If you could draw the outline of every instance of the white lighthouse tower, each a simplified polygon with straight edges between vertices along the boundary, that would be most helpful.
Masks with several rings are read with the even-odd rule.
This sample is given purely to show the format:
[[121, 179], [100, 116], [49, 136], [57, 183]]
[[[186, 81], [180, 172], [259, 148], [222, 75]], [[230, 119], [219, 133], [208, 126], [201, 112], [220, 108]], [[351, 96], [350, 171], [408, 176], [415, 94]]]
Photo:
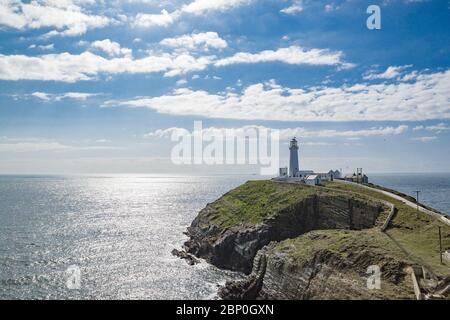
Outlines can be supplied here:
[[295, 137], [290, 141], [289, 150], [290, 148], [290, 157], [289, 176], [291, 177], [295, 177], [299, 171], [298, 148], [299, 150], [298, 143]]

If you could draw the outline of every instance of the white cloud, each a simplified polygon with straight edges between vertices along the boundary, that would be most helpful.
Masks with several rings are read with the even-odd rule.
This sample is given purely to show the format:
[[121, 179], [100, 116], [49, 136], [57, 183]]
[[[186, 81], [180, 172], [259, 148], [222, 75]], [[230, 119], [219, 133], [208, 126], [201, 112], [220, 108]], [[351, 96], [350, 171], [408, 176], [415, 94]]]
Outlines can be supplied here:
[[[412, 66], [410, 65], [406, 65], [404, 66], [390, 66], [382, 73], [371, 73], [367, 74], [363, 77], [365, 80], [384, 79], [391, 79], [398, 78], [402, 73], [402, 71]], [[408, 80], [412, 80], [409, 77]]]
[[423, 137], [419, 137], [411, 138], [411, 140], [415, 141], [424, 142], [424, 143], [433, 141], [437, 139], [439, 139], [435, 136], [425, 136]]
[[[365, 137], [388, 136], [399, 135], [405, 133], [409, 127], [405, 125], [401, 125], [396, 127], [376, 127], [360, 130], [309, 130], [301, 127], [293, 128], [274, 129], [262, 126], [251, 125], [235, 128], [223, 128], [211, 127], [202, 129], [202, 134], [210, 136], [225, 136], [227, 130], [233, 130], [234, 135], [243, 139], [250, 129], [263, 130], [278, 130], [281, 141], [290, 139], [294, 136], [300, 138], [301, 143], [303, 143], [301, 139], [306, 138], [358, 138]], [[146, 138], [170, 138], [173, 133], [181, 133], [186, 132], [186, 129], [175, 127], [164, 129], [159, 129], [145, 135]]]
[[59, 151], [66, 151], [73, 150], [73, 147], [69, 146], [57, 142], [45, 141], [40, 142], [28, 142], [6, 143], [0, 143], [0, 153], [8, 152], [8, 153], [12, 152], [19, 153], [31, 152], [54, 151], [52, 152]]
[[47, 27], [51, 27], [56, 29], [46, 34], [46, 36], [62, 35], [73, 36], [84, 34], [88, 29], [104, 27], [112, 21], [109, 18], [97, 15], [92, 15], [84, 11], [79, 5], [84, 4], [91, 4], [95, 1], [74, 1], [66, 0], [62, 1], [48, 0], [37, 0], [27, 3], [17, 0], [2, 0], [0, 3], [0, 25], [21, 30], [30, 29], [38, 29]]
[[335, 11], [339, 9], [340, 7], [334, 4], [326, 4], [324, 8], [325, 12], [329, 13]]
[[130, 73], [139, 74], [164, 72], [165, 76], [175, 76], [190, 72], [203, 70], [212, 63], [214, 57], [207, 56], [196, 58], [188, 54], [173, 55], [169, 54], [164, 54], [137, 59], [126, 57], [107, 59], [89, 52], [84, 52], [80, 54], [75, 55], [68, 53], [50, 54], [33, 57], [22, 55], [0, 55], [0, 80], [36, 80], [73, 82], [93, 79], [98, 75], [103, 73], [110, 74]]
[[440, 133], [446, 131], [450, 131], [450, 126], [444, 123], [440, 123], [436, 125], [424, 126], [418, 126], [413, 129], [414, 131], [418, 131], [423, 130], [435, 132]]
[[177, 86], [181, 86], [186, 84], [188, 83], [186, 79], [181, 79], [177, 81], [176, 84]]
[[358, 138], [365, 137], [384, 136], [388, 136], [399, 135], [405, 133], [408, 129], [408, 125], [400, 125], [396, 127], [374, 127], [366, 129], [358, 130], [324, 130], [312, 131], [301, 128], [289, 129], [281, 129], [281, 137], [288, 139], [294, 136], [299, 137], [316, 138], [314, 137], [327, 138]]
[[367, 121], [380, 120], [403, 121], [420, 121], [432, 119], [450, 119], [450, 70], [447, 71], [420, 75], [414, 83], [370, 84], [356, 84], [351, 86], [333, 87], [322, 87], [306, 89], [296, 89], [281, 87], [274, 82], [260, 83], [249, 86], [240, 93], [229, 91], [225, 93], [213, 94], [201, 90], [195, 91], [185, 88], [177, 89], [172, 94], [156, 97], [142, 97], [126, 101], [108, 101], [104, 106], [146, 107], [161, 113], [177, 115], [191, 115], [203, 117], [248, 120], [309, 121]]
[[91, 47], [92, 48], [96, 48], [101, 50], [105, 52], [110, 56], [114, 57], [115, 56], [121, 56], [131, 58], [132, 56], [132, 50], [128, 48], [122, 48], [119, 43], [112, 41], [109, 39], [104, 39], [106, 40], [96, 41], [92, 42]]
[[89, 93], [75, 92], [68, 92], [60, 94], [56, 94], [41, 92], [35, 92], [30, 95], [32, 96], [39, 99], [47, 101], [60, 101], [64, 99], [68, 99], [81, 100], [83, 101], [91, 97], [99, 95], [97, 94]]
[[[100, 41], [96, 41], [91, 44], [91, 48], [99, 48], [115, 58], [108, 59], [88, 51], [79, 54], [61, 53], [36, 56], [16, 55], [0, 55], [0, 80], [49, 80], [71, 82], [93, 79], [100, 74], [117, 74], [124, 73], [139, 74], [164, 72], [164, 76], [169, 77], [181, 75], [190, 72], [201, 71], [213, 64], [218, 67], [239, 63], [253, 63], [275, 61], [290, 64], [335, 65], [341, 68], [347, 67], [351, 64], [342, 62], [342, 52], [331, 52], [327, 50], [319, 49], [306, 50], [296, 46], [279, 49], [275, 51], [269, 50], [254, 54], [246, 53], [239, 53], [231, 57], [218, 60], [215, 55], [196, 57], [186, 52], [162, 53], [138, 59], [133, 59], [131, 49], [121, 48], [119, 44], [108, 39]], [[215, 36], [211, 36], [195, 38], [193, 45], [203, 43], [207, 46], [225, 46]], [[184, 43], [187, 39], [183, 39], [178, 43]], [[167, 41], [174, 46], [174, 41]]]
[[243, 52], [238, 53], [233, 56], [219, 60], [214, 64], [217, 66], [224, 66], [233, 64], [246, 63], [279, 62], [298, 65], [302, 64], [313, 65], [333, 65], [351, 67], [350, 64], [343, 62], [343, 52], [334, 52], [323, 49], [306, 49], [299, 46], [291, 46], [287, 48], [282, 48], [275, 50], [266, 50], [255, 54]]
[[69, 144], [53, 140], [50, 140], [42, 138], [18, 138], [0, 137], [0, 153], [25, 153], [46, 152], [59, 153], [63, 152], [82, 151], [109, 150], [122, 149], [117, 147], [112, 146], [92, 145], [94, 146], [86, 145], [79, 145]]
[[294, 15], [295, 14], [303, 11], [303, 1], [301, 0], [294, 0], [290, 6], [285, 8], [279, 11], [282, 13], [290, 15]]
[[36, 48], [42, 50], [53, 50], [54, 48], [54, 44], [52, 43], [53, 44], [43, 45], [39, 45], [33, 44], [28, 47], [30, 49], [34, 49]]
[[133, 24], [136, 27], [142, 27], [146, 28], [156, 26], [166, 27], [172, 24], [179, 16], [179, 12], [177, 11], [170, 13], [163, 9], [160, 14], [147, 14], [139, 13], [135, 18]]
[[227, 42], [223, 39], [215, 32], [206, 32], [204, 33], [199, 33], [188, 35], [184, 35], [179, 37], [173, 38], [167, 38], [161, 41], [160, 44], [170, 47], [175, 48], [190, 50], [196, 50], [200, 49], [206, 51], [207, 51], [211, 48], [218, 49], [223, 49], [228, 46]]
[[134, 19], [132, 25], [136, 27], [145, 27], [145, 28], [157, 26], [162, 27], [167, 27], [171, 25], [180, 18], [182, 14], [187, 14], [202, 15], [208, 12], [229, 10], [244, 5], [249, 4], [252, 0], [195, 0], [190, 3], [184, 5], [180, 8], [171, 12], [164, 9], [160, 13], [156, 14], [139, 13]]
[[209, 11], [223, 11], [228, 10], [244, 5], [248, 4], [253, 0], [213, 0], [215, 1], [207, 0], [194, 0], [189, 4], [182, 7], [182, 11], [185, 12], [194, 14], [199, 15]]
[[42, 100], [48, 101], [52, 99], [51, 98], [49, 94], [42, 92], [33, 92], [35, 93], [30, 94], [34, 97], [38, 98]]
[[417, 79], [417, 78], [419, 75], [420, 74], [416, 71], [412, 71], [412, 72], [406, 74], [400, 79], [403, 81], [411, 81]]

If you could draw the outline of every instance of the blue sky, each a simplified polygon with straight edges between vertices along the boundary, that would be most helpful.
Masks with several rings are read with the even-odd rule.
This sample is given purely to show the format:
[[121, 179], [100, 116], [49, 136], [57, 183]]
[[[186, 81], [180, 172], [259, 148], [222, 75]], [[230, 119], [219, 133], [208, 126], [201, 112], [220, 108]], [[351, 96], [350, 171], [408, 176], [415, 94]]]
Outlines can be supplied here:
[[[284, 143], [294, 134], [301, 139], [301, 167], [319, 170], [342, 167], [346, 173], [363, 166], [368, 172], [448, 172], [450, 168], [450, 1], [388, 0], [383, 1], [207, 0], [154, 1], [150, 0], [108, 1], [82, 0], [48, 0], [30, 1], [0, 0], [0, 173], [112, 173], [223, 172], [231, 168], [174, 167], [169, 164], [172, 143], [167, 136], [177, 128], [192, 130], [194, 120], [202, 120], [204, 128], [237, 128], [255, 126], [280, 129]], [[382, 30], [369, 30], [366, 26], [367, 8], [371, 3], [381, 7]], [[289, 153], [282, 143], [282, 165]], [[240, 168], [247, 173], [254, 168]]]

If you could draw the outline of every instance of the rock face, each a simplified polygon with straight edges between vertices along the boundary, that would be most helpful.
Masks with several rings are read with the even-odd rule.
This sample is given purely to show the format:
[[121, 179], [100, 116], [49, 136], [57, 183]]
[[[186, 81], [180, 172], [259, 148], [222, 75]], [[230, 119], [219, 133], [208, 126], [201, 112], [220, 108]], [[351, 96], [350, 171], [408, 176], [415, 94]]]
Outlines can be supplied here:
[[[274, 244], [263, 249], [260, 254], [265, 254], [268, 261], [262, 287], [259, 296], [268, 299], [290, 299], [300, 300], [323, 299], [387, 299], [391, 298], [400, 299], [409, 299], [413, 297], [407, 283], [405, 269], [407, 262], [400, 260], [363, 248], [359, 250], [349, 250], [345, 248], [338, 252], [323, 248], [308, 254], [304, 259], [296, 259], [286, 253], [280, 252]], [[367, 287], [368, 272], [370, 266], [380, 266], [381, 282], [383, 290]]]
[[[212, 204], [208, 204], [199, 214], [188, 229], [190, 240], [185, 243], [184, 248], [189, 253], [205, 259], [217, 267], [243, 272], [249, 274], [252, 269], [253, 259], [258, 251], [272, 241], [279, 241], [289, 238], [293, 238], [312, 230], [321, 229], [360, 229], [373, 227], [380, 213], [385, 209], [381, 203], [370, 201], [366, 199], [358, 199], [346, 194], [337, 194], [332, 192], [320, 191], [313, 194], [309, 193], [305, 196], [300, 196], [298, 201], [292, 201], [286, 206], [263, 218], [261, 222], [253, 225], [245, 222], [225, 227], [215, 224], [212, 218], [217, 215], [217, 205], [230, 200], [226, 195]], [[307, 186], [291, 185], [288, 189], [297, 190], [301, 194]], [[278, 194], [279, 198], [272, 200], [283, 203], [284, 198]], [[274, 182], [269, 182], [274, 184], [275, 189], [279, 186]]]
[[[294, 239], [285, 240], [279, 243], [273, 242], [266, 246], [257, 253], [252, 273], [247, 279], [235, 282], [228, 282], [219, 292], [219, 296], [224, 299], [269, 299], [274, 300], [337, 299], [409, 299], [413, 298], [412, 290], [407, 280], [406, 265], [415, 264], [406, 257], [394, 255], [389, 246], [385, 247], [382, 241], [375, 241], [381, 245], [377, 249], [372, 242], [372, 237], [384, 237], [381, 233], [370, 235], [363, 235], [361, 231], [314, 231]], [[375, 266], [380, 270], [380, 288], [367, 286], [368, 278], [368, 272]]]
[[218, 294], [221, 299], [228, 300], [254, 300], [261, 297], [262, 293], [261, 292], [263, 285], [263, 280], [265, 276], [266, 272], [267, 264], [267, 259], [265, 254], [261, 253], [256, 256], [254, 260], [254, 265], [252, 273], [245, 279], [240, 281], [228, 281], [225, 286], [220, 289]]
[[[218, 267], [243, 272], [249, 275], [244, 280], [227, 282], [219, 291], [219, 297], [225, 299], [414, 299], [414, 291], [407, 270], [425, 270], [420, 264], [425, 263], [445, 276], [445, 266], [433, 264], [439, 253], [433, 255], [436, 235], [432, 228], [443, 225], [427, 216], [418, 216], [416, 211], [404, 206], [401, 201], [394, 202], [390, 199], [352, 185], [330, 183], [323, 187], [313, 187], [266, 181], [251, 181], [229, 192], [203, 209], [188, 228], [187, 234], [190, 238], [184, 245], [184, 251], [173, 252], [193, 264], [197, 260], [193, 257], [203, 258]], [[436, 275], [418, 281], [428, 287], [425, 293], [432, 297], [441, 297], [449, 291], [448, 280], [439, 281]], [[390, 226], [388, 231], [384, 226]]]
[[193, 255], [186, 252], [186, 251], [174, 249], [171, 251], [172, 255], [179, 257], [179, 258], [184, 260], [190, 265], [194, 265], [198, 263], [199, 263], [198, 259], [193, 256]]

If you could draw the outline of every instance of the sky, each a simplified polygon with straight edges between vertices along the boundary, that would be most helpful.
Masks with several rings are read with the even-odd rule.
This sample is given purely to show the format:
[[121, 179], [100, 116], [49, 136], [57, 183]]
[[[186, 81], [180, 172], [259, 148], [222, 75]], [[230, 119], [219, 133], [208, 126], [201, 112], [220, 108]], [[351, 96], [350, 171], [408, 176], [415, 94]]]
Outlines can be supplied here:
[[[175, 142], [170, 139], [171, 133], [181, 129], [193, 130], [194, 121], [202, 121], [204, 130], [239, 129], [250, 127], [280, 129], [281, 165], [287, 165], [289, 151], [286, 144], [294, 135], [300, 140], [300, 168], [320, 171], [340, 168], [349, 173], [362, 166], [366, 172], [450, 172], [450, 2], [446, 0], [387, 0], [381, 1], [333, 0], [169, 0], [165, 1], [147, 0], [102, 1], [90, 0], [0, 0], [0, 173], [219, 173], [258, 172], [253, 166], [177, 166], [171, 163], [170, 155]], [[381, 29], [370, 30], [366, 26], [368, 5], [378, 5], [381, 10]]]

